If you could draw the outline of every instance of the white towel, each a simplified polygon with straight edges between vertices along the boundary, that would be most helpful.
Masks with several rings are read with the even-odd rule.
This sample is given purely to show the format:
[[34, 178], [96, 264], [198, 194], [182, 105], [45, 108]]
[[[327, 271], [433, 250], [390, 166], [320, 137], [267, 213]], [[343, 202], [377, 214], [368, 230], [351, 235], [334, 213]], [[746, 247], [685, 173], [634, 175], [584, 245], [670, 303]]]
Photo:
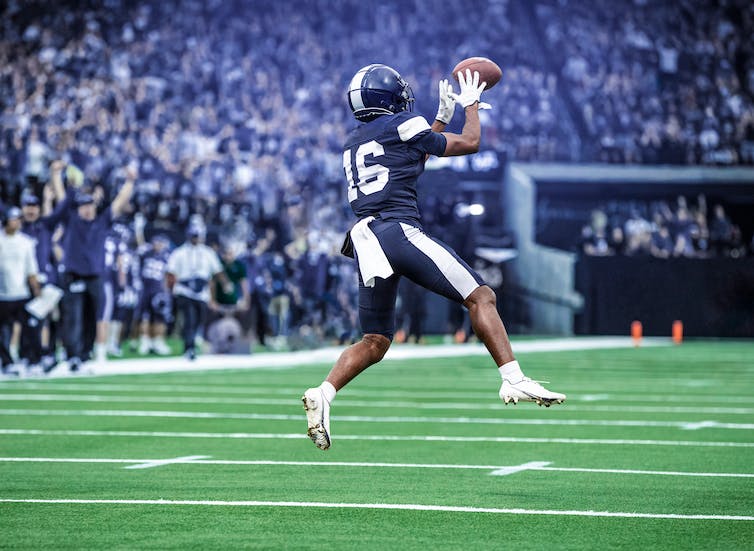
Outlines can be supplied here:
[[36, 318], [40, 320], [44, 319], [53, 309], [61, 299], [64, 293], [61, 289], [51, 284], [46, 284], [41, 290], [39, 296], [30, 301], [25, 305], [25, 309]]
[[391, 276], [394, 272], [383, 250], [379, 241], [368, 225], [375, 217], [368, 217], [361, 220], [351, 229], [350, 233], [358, 261], [360, 273], [365, 286], [370, 287], [374, 287], [376, 277], [387, 278]]

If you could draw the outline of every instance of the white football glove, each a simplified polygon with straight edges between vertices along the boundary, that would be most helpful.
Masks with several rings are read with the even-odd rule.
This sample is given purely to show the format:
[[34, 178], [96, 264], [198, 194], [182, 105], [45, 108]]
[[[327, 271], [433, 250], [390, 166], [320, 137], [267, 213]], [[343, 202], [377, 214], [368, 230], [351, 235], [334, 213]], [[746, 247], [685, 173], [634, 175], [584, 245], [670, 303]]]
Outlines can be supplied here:
[[479, 102], [479, 109], [491, 109], [490, 105], [486, 103], [480, 102], [480, 97], [486, 86], [486, 82], [479, 84], [479, 72], [475, 70], [472, 77], [470, 69], [466, 69], [465, 75], [460, 70], [457, 74], [460, 88], [460, 94], [451, 93], [455, 100], [465, 108]]
[[437, 114], [435, 119], [445, 124], [449, 123], [453, 116], [455, 108], [456, 100], [454, 97], [453, 90], [447, 79], [439, 80], [439, 105]]

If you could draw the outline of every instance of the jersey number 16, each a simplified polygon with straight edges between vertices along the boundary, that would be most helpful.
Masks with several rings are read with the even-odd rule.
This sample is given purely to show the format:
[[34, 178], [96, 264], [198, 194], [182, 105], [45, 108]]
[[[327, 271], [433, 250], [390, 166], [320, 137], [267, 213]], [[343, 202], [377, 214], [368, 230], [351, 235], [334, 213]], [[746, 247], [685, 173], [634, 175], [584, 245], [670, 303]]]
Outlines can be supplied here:
[[384, 155], [384, 147], [376, 141], [372, 140], [359, 146], [356, 150], [354, 163], [352, 157], [352, 149], [345, 150], [343, 154], [343, 165], [348, 183], [348, 199], [350, 203], [358, 198], [357, 190], [366, 195], [381, 191], [389, 181], [389, 169], [381, 164], [375, 163], [366, 166], [366, 160], [367, 156], [378, 157]]

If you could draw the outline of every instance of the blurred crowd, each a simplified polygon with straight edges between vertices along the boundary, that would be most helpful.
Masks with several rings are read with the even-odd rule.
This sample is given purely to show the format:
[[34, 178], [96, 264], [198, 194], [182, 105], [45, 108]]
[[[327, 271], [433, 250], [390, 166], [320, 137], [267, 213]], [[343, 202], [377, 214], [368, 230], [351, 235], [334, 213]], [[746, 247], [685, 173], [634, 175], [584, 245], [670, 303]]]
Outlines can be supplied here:
[[740, 258], [754, 253], [754, 238], [750, 244], [744, 241], [740, 227], [731, 220], [722, 204], [716, 203], [709, 209], [705, 195], [700, 194], [693, 203], [684, 196], [678, 196], [674, 202], [664, 201], [614, 201], [603, 207], [593, 210], [589, 221], [582, 227], [580, 249], [585, 254], [591, 256], [652, 256], [658, 258], [710, 258], [717, 257]]
[[[119, 339], [133, 332], [146, 337], [139, 347], [152, 352], [164, 349], [151, 328], [143, 331], [143, 268], [158, 246], [170, 251], [185, 242], [189, 230], [200, 228], [202, 241], [212, 246], [226, 268], [244, 272], [232, 317], [261, 343], [349, 340], [356, 329], [354, 267], [338, 255], [342, 236], [352, 221], [342, 181], [341, 143], [354, 122], [344, 99], [345, 86], [357, 69], [374, 61], [394, 65], [412, 86], [417, 99], [415, 109], [430, 119], [437, 107], [437, 80], [445, 78], [458, 60], [480, 53], [496, 60], [505, 71], [501, 83], [484, 94], [494, 110], [482, 112], [483, 146], [505, 159], [524, 161], [602, 161], [628, 163], [754, 164], [754, 61], [750, 36], [754, 9], [746, 1], [654, 3], [643, 0], [596, 0], [585, 4], [563, 0], [473, 0], [455, 4], [424, 0], [344, 1], [313, 0], [295, 4], [266, 0], [67, 1], [9, 0], [0, 9], [0, 205], [37, 207], [48, 217], [68, 198], [75, 205], [86, 198], [100, 216], [121, 194], [132, 169], [138, 172], [126, 206], [108, 224], [107, 255], [117, 299], [131, 307], [109, 348], [116, 354]], [[66, 260], [56, 244], [72, 238], [64, 223], [50, 226], [50, 251], [42, 251], [39, 268], [51, 282], [66, 273]], [[432, 230], [439, 231], [453, 205], [430, 200], [425, 215]], [[705, 239], [694, 234], [670, 253], [685, 255]], [[228, 318], [214, 299], [206, 304], [216, 321]], [[699, 209], [687, 212], [703, 235]], [[633, 250], [633, 237], [627, 233], [620, 248]], [[458, 112], [449, 129], [459, 129], [463, 117]], [[56, 171], [64, 190], [52, 190]], [[165, 315], [166, 331], [173, 331], [173, 317]], [[480, 14], [495, 24], [479, 25]]]
[[537, 20], [550, 53], [563, 79], [563, 87], [582, 127], [585, 142], [594, 146], [587, 154], [596, 160], [615, 163], [650, 163], [726, 165], [754, 164], [754, 42], [751, 38], [754, 27], [754, 4], [746, 0], [652, 2], [648, 0], [592, 0], [588, 2], [553, 0], [536, 2]]

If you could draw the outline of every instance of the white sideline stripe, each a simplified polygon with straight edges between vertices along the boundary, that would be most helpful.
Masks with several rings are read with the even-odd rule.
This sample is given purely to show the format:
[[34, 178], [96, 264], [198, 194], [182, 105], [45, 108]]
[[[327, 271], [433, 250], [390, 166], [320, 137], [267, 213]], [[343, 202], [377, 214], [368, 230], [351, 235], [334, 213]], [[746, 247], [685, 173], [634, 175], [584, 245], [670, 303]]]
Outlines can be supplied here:
[[[0, 394], [0, 401], [49, 401], [106, 403], [110, 402], [129, 403], [168, 403], [213, 404], [262, 405], [285, 406], [300, 405], [300, 399], [297, 394], [295, 399], [206, 397], [182, 396], [146, 396], [47, 394]], [[568, 404], [568, 411], [647, 413], [680, 413], [748, 415], [754, 415], [754, 408], [710, 407], [613, 406], [576, 406]], [[348, 398], [338, 399], [338, 406], [426, 409], [435, 410], [482, 410], [505, 411], [505, 405], [496, 401], [492, 403], [466, 403], [436, 402], [428, 403], [414, 402], [363, 400], [352, 400]]]
[[177, 505], [200, 506], [257, 507], [283, 507], [316, 508], [407, 510], [466, 513], [483, 513], [525, 515], [568, 516], [637, 518], [660, 519], [695, 520], [754, 521], [754, 516], [734, 515], [615, 512], [601, 511], [514, 509], [437, 505], [411, 504], [302, 502], [282, 501], [222, 501], [200, 500], [167, 500], [115, 499], [11, 499], [0, 499], [0, 503], [69, 504], [139, 505]]
[[[343, 351], [344, 347], [328, 347], [319, 349], [284, 353], [277, 352], [248, 355], [201, 355], [194, 361], [179, 357], [157, 358], [140, 358], [107, 362], [101, 364], [90, 362], [86, 364], [87, 376], [100, 376], [130, 374], [154, 374], [172, 372], [194, 372], [214, 370], [275, 370], [334, 363]], [[633, 348], [632, 340], [628, 337], [582, 337], [515, 342], [514, 347], [516, 353], [565, 351], [625, 348]], [[404, 345], [391, 347], [385, 356], [386, 360], [449, 358], [467, 356], [489, 356], [484, 344], [478, 343], [446, 345]], [[672, 344], [669, 338], [647, 338], [642, 340], [642, 346], [668, 346]], [[46, 379], [71, 376], [58, 368], [42, 377]], [[15, 381], [5, 381], [12, 385]]]
[[[482, 442], [505, 443], [542, 443], [600, 445], [645, 445], [754, 448], [754, 442], [696, 441], [619, 439], [540, 438], [528, 437], [501, 437], [431, 436], [419, 435], [409, 436], [387, 435], [349, 435], [337, 434], [337, 440], [374, 441], [410, 441], [433, 442]], [[309, 438], [305, 434], [295, 433], [219, 433], [207, 432], [121, 431], [68, 430], [17, 429], [0, 429], [0, 435], [31, 436], [96, 436], [178, 438], [265, 439], [300, 439]]]
[[158, 467], [173, 464], [179, 464], [190, 463], [199, 460], [206, 459], [211, 456], [197, 455], [192, 456], [186, 456], [168, 459], [158, 460], [149, 460], [125, 467], [125, 469], [144, 469]]
[[[341, 422], [388, 423], [427, 423], [470, 424], [572, 426], [610, 426], [633, 427], [664, 427], [694, 430], [705, 428], [743, 430], [754, 430], [754, 423], [722, 423], [710, 420], [694, 421], [608, 420], [570, 419], [518, 419], [496, 418], [444, 417], [384, 417], [362, 416], [333, 416]], [[234, 413], [177, 411], [139, 410], [48, 410], [26, 409], [0, 409], [0, 415], [67, 416], [120, 417], [192, 418], [201, 419], [234, 419], [296, 421], [301, 419], [301, 415], [275, 414]]]
[[206, 456], [190, 456], [171, 460], [149, 459], [82, 458], [5, 457], [0, 457], [0, 462], [37, 463], [151, 464], [234, 465], [263, 466], [302, 466], [335, 467], [394, 468], [419, 469], [495, 470], [492, 474], [509, 474], [525, 470], [590, 473], [673, 476], [729, 478], [754, 478], [754, 473], [693, 472], [681, 471], [666, 471], [569, 467], [551, 467], [549, 462], [530, 462], [516, 466], [474, 465], [458, 464], [427, 464], [372, 462], [312, 461], [241, 460], [224, 460], [210, 459]]

